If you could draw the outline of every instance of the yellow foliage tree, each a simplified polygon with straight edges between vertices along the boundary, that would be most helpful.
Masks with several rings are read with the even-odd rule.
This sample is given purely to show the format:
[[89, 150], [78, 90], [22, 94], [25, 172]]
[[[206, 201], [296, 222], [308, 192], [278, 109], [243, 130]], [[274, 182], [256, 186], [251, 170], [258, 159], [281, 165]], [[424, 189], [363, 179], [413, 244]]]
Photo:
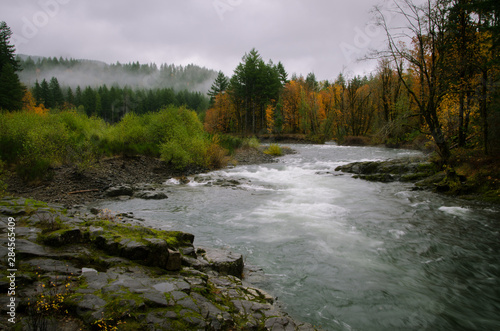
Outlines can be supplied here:
[[265, 112], [267, 127], [268, 134], [273, 132], [275, 122], [274, 117], [275, 107], [272, 106], [272, 104], [269, 104], [266, 109]]
[[35, 100], [32, 94], [29, 90], [26, 90], [26, 91], [23, 98], [23, 102], [24, 108], [26, 111], [35, 113], [41, 115], [46, 115], [49, 111], [43, 104], [37, 105]]

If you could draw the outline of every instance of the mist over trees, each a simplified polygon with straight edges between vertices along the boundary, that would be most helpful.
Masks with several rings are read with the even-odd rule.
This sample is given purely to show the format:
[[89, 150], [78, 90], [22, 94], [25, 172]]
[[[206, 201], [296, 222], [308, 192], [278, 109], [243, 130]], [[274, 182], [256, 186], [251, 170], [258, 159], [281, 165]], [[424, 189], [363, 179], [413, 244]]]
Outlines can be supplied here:
[[217, 76], [217, 72], [194, 65], [189, 65], [185, 67], [165, 64], [158, 67], [154, 64], [142, 65], [137, 62], [126, 64], [115, 64], [109, 65], [101, 62], [93, 61], [57, 58], [34, 58], [27, 56], [17, 56], [21, 79], [29, 88], [36, 107], [61, 110], [74, 108], [78, 108], [89, 116], [98, 116], [111, 123], [117, 122], [127, 113], [143, 114], [152, 111], [156, 111], [168, 105], [185, 106], [203, 115], [209, 105], [209, 98], [205, 95], [213, 80]]
[[49, 83], [44, 79], [40, 84], [37, 80], [31, 92], [36, 106], [41, 106], [52, 109], [65, 110], [76, 108], [90, 116], [96, 116], [101, 118], [110, 123], [118, 122], [122, 117], [129, 113], [142, 114], [150, 112], [154, 112], [169, 105], [178, 106], [176, 107], [185, 106], [201, 115], [205, 112], [209, 104], [209, 98], [203, 93], [184, 90], [178, 92], [171, 88], [141, 89], [134, 89], [127, 87], [111, 86], [103, 85], [95, 88], [88, 86], [82, 88], [78, 86], [74, 90], [70, 87], [62, 88], [59, 83], [57, 78], [52, 77]]
[[70, 87], [74, 89], [78, 86], [90, 86], [94, 88], [104, 85], [144, 89], [171, 88], [177, 91], [186, 90], [206, 93], [217, 75], [216, 71], [192, 64], [184, 66], [169, 64], [161, 64], [158, 68], [157, 64], [141, 64], [137, 62], [122, 64], [118, 62], [114, 64], [108, 64], [97, 61], [57, 58], [33, 57], [25, 55], [17, 55], [22, 70], [19, 75], [21, 81], [31, 88], [38, 79], [39, 83], [44, 79], [48, 81], [53, 77], [57, 78], [61, 86]]

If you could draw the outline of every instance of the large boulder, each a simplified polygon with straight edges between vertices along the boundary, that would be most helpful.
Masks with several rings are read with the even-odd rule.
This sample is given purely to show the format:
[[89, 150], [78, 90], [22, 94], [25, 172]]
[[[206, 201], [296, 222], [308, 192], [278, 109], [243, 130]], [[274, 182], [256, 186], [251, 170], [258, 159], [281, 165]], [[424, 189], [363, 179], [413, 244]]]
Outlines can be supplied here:
[[231, 275], [240, 278], [242, 277], [244, 264], [243, 261], [243, 256], [240, 254], [225, 250], [213, 248], [204, 248], [202, 249], [198, 249], [198, 255], [209, 264], [206, 267], [219, 273], [223, 275]]
[[133, 188], [131, 186], [125, 185], [120, 185], [118, 186], [111, 187], [106, 191], [106, 195], [109, 197], [128, 196], [132, 196], [134, 192]]

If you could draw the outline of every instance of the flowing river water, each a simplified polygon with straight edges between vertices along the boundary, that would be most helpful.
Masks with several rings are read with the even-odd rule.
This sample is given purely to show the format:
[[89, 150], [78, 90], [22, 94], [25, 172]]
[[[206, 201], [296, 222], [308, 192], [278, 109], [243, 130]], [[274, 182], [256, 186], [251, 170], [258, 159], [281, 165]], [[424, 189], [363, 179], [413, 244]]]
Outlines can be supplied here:
[[262, 268], [262, 275], [256, 279], [257, 285], [269, 291], [292, 317], [327, 330], [500, 330], [500, 211], [497, 207], [468, 202], [422, 191], [412, 191], [409, 183], [376, 183], [355, 179], [351, 175], [334, 172], [337, 166], [351, 162], [365, 160], [380, 160], [417, 155], [414, 151], [367, 147], [344, 147], [333, 145], [289, 145], [299, 153], [282, 157], [278, 163], [234, 167], [198, 176], [197, 180], [185, 185], [170, 179], [163, 188], [170, 198], [157, 201], [136, 199], [101, 202], [98, 207], [123, 212], [133, 212], [135, 216], [145, 219], [145, 224], [168, 230], [177, 230], [194, 233], [196, 247], [201, 245], [226, 248], [244, 255], [246, 263]]

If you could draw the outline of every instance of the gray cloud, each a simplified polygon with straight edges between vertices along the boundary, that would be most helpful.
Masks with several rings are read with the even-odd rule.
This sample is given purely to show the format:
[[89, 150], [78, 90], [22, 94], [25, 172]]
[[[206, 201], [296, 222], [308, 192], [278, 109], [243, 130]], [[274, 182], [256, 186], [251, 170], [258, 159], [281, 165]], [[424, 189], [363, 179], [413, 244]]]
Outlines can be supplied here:
[[333, 79], [343, 70], [357, 74], [370, 65], [363, 63], [355, 63], [355, 58], [363, 55], [384, 37], [380, 32], [367, 34], [366, 25], [371, 19], [369, 11], [377, 3], [371, 0], [346, 1], [304, 0], [198, 0], [180, 1], [146, 0], [142, 1], [118, 0], [103, 1], [99, 0], [23, 0], [2, 2], [2, 17], [13, 30], [18, 53], [33, 55], [67, 57], [101, 60], [109, 63], [138, 61], [142, 63], [172, 63], [182, 65], [193, 63], [231, 74], [243, 55], [255, 46], [265, 60], [282, 61], [288, 72], [305, 75], [313, 71], [319, 79]]

